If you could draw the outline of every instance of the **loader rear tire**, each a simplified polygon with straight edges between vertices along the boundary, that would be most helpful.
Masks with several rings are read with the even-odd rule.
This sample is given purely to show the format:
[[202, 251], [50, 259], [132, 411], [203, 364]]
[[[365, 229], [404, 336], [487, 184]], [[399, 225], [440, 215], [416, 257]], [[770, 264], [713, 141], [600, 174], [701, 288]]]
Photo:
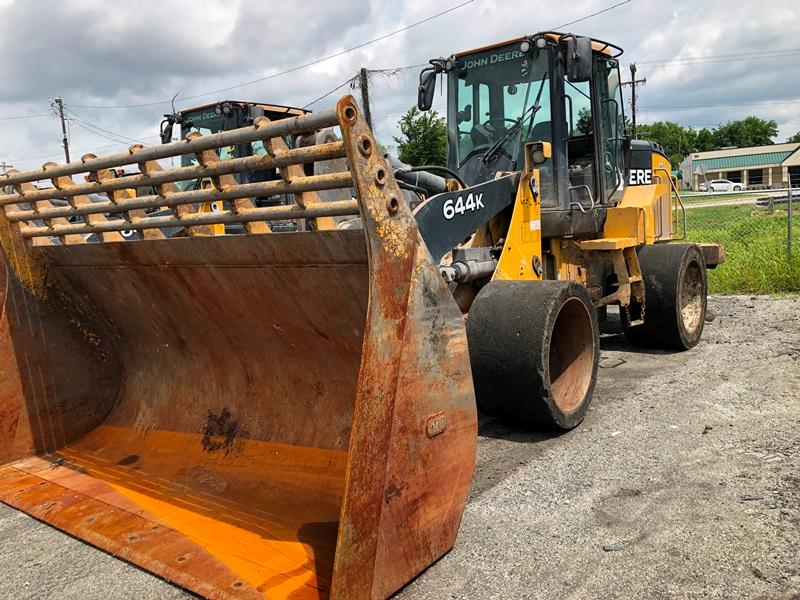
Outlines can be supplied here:
[[701, 250], [694, 244], [666, 244], [645, 246], [639, 250], [638, 256], [645, 286], [645, 301], [644, 324], [630, 327], [622, 311], [623, 327], [628, 340], [635, 345], [645, 347], [678, 350], [686, 350], [696, 346], [702, 335], [705, 319], [707, 299], [707, 280], [705, 262]]
[[582, 421], [590, 404], [596, 380], [599, 355], [598, 328], [596, 312], [586, 289], [578, 283], [561, 281], [494, 281], [484, 287], [473, 302], [467, 320], [467, 331], [474, 384], [478, 407], [481, 412], [524, 426], [546, 426], [570, 430]]

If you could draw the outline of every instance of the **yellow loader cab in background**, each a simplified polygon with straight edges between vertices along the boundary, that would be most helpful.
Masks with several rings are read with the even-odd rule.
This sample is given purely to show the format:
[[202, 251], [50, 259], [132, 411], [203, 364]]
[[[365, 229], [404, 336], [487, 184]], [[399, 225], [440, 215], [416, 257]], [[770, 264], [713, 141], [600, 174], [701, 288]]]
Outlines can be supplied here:
[[[264, 118], [274, 121], [306, 114], [310, 112], [304, 109], [282, 105], [236, 100], [224, 100], [180, 110], [165, 114], [161, 123], [159, 133], [162, 144], [171, 143], [176, 124], [179, 128], [179, 139], [184, 140], [203, 135], [209, 135], [252, 125], [256, 118]], [[270, 151], [261, 140], [249, 143], [233, 144], [220, 148], [218, 154], [220, 160], [266, 155]], [[275, 168], [247, 173], [239, 173], [232, 175], [238, 183], [249, 183], [280, 179], [279, 169]], [[256, 206], [273, 206], [277, 204], [293, 203], [293, 197], [276, 196], [272, 198], [255, 198]], [[184, 183], [183, 188], [209, 189], [214, 185], [209, 178]], [[185, 167], [198, 164], [204, 157], [184, 154], [181, 158], [181, 166]], [[211, 212], [221, 208], [220, 203], [213, 202], [200, 205], [200, 212]], [[296, 229], [297, 223], [274, 223], [272, 228]], [[225, 233], [225, 225], [216, 225], [210, 228], [215, 235]], [[271, 143], [285, 148], [285, 141], [279, 138]], [[232, 231], [241, 226], [229, 225], [228, 229]]]
[[[682, 349], [698, 343], [706, 301], [705, 256], [696, 245], [673, 244], [681, 214], [672, 197], [668, 163], [655, 145], [624, 140], [616, 47], [569, 35], [543, 33], [436, 62], [421, 76], [420, 105], [429, 108], [436, 74], [446, 73], [448, 89], [449, 170], [444, 173], [395, 171], [383, 156], [353, 97], [341, 98], [335, 109], [277, 119], [265, 115], [234, 129], [190, 133], [182, 140], [0, 176], [0, 501], [208, 598], [385, 599], [447, 552], [455, 542], [476, 459], [478, 405], [487, 412], [528, 424], [573, 428], [585, 415], [595, 383], [598, 357], [597, 309], [617, 302], [632, 341]], [[413, 213], [399, 184], [430, 195]], [[266, 153], [223, 157], [228, 149], [261, 143]], [[137, 164], [141, 174], [115, 178], [108, 170]], [[360, 220], [361, 229], [336, 226], [342, 216]], [[133, 197], [130, 188], [153, 190]]]

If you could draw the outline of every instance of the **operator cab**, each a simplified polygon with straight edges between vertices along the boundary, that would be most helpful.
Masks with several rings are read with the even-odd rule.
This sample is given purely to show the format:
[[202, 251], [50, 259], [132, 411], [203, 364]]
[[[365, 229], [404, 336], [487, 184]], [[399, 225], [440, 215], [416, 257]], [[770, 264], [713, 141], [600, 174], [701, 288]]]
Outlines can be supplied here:
[[543, 215], [543, 219], [556, 227], [554, 234], [578, 233], [582, 227], [579, 223], [597, 210], [603, 214], [591, 215], [591, 221], [604, 216], [604, 207], [615, 204], [622, 196], [623, 170], [624, 120], [618, 57], [623, 51], [610, 43], [553, 32], [544, 32], [436, 60], [421, 73], [419, 107], [426, 110], [437, 73], [446, 73], [448, 90], [448, 167], [457, 171], [467, 185], [474, 185], [494, 178], [498, 172], [517, 171], [524, 167], [524, 145], [530, 142], [542, 141], [551, 143], [552, 157], [540, 165], [540, 195], [543, 211], [572, 213], [576, 211], [582, 215]]
[[[162, 143], [170, 143], [172, 139], [174, 125], [179, 123], [181, 139], [186, 139], [189, 134], [195, 132], [205, 136], [252, 125], [257, 117], [265, 117], [273, 121], [305, 114], [311, 112], [300, 108], [241, 101], [225, 100], [164, 115], [160, 133]], [[264, 155], [268, 153], [261, 140], [222, 147], [217, 151], [221, 160]], [[282, 179], [278, 169], [272, 168], [232, 174], [240, 184], [256, 183]], [[292, 196], [275, 195], [267, 197], [254, 198], [257, 207], [272, 206], [295, 200]], [[178, 185], [183, 189], [200, 189], [211, 185], [210, 179], [181, 181]], [[181, 155], [181, 166], [186, 167], [199, 164], [197, 157], [191, 154]], [[276, 230], [296, 230], [296, 223], [275, 223]], [[239, 233], [243, 231], [242, 225], [228, 225], [225, 233]], [[295, 140], [287, 137], [283, 139], [289, 148], [294, 147]], [[313, 174], [313, 165], [311, 165], [309, 174]], [[216, 202], [211, 209], [215, 211]]]
[[[266, 117], [272, 121], [301, 115], [311, 112], [303, 109], [279, 105], [272, 105], [250, 102], [225, 100], [165, 115], [161, 125], [161, 143], [169, 143], [172, 139], [173, 124], [179, 124], [181, 139], [185, 139], [190, 132], [198, 132], [203, 135], [208, 135], [251, 125], [259, 117]], [[261, 140], [256, 142], [221, 148], [219, 153], [221, 159], [236, 158], [267, 154]], [[192, 155], [181, 156], [182, 166], [189, 166], [198, 162]]]

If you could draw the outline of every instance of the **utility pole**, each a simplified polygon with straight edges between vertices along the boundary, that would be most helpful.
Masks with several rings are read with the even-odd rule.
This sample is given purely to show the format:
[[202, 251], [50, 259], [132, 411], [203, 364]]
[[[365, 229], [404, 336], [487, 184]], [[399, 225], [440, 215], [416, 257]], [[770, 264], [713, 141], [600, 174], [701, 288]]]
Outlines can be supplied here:
[[66, 160], [67, 164], [71, 162], [69, 152], [68, 140], [63, 107], [63, 102], [60, 97], [56, 97], [54, 100], [55, 105], [57, 106], [61, 124], [62, 134], [62, 141]]
[[636, 102], [637, 94], [636, 89], [637, 85], [646, 83], [646, 78], [644, 78], [637, 80], [636, 77], [637, 68], [635, 63], [630, 64], [631, 77], [631, 81], [622, 83], [623, 86], [630, 85], [632, 89], [631, 96], [632, 120], [632, 138], [636, 139]]
[[372, 128], [371, 112], [370, 108], [368, 85], [368, 70], [365, 68], [361, 68], [359, 75], [359, 85], [361, 90], [362, 104], [365, 115], [365, 119], [371, 130]]
[[793, 217], [793, 202], [792, 181], [791, 174], [789, 174], [787, 205], [787, 258], [790, 265], [791, 265], [792, 261], [793, 231], [792, 227]]
[[2, 174], [6, 174], [8, 169], [12, 168], [15, 166], [4, 161], [0, 161], [0, 168], [2, 168]]

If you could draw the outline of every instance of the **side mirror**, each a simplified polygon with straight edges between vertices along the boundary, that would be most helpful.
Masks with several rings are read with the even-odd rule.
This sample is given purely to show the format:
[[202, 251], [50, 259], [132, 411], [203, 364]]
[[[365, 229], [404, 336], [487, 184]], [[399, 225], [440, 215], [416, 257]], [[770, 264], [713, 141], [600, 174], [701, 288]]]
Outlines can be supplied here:
[[462, 110], [457, 112], [457, 119], [458, 123], [468, 122], [472, 120], [472, 104], [466, 104]]
[[592, 43], [590, 38], [586, 37], [570, 37], [567, 41], [567, 50], [566, 63], [567, 73], [570, 81], [576, 83], [590, 81], [592, 73]]
[[265, 116], [265, 111], [263, 107], [255, 106], [249, 106], [248, 111], [247, 118], [249, 123], [254, 122], [257, 118]]
[[174, 123], [175, 123], [173, 115], [165, 115], [166, 118], [161, 122], [160, 132], [161, 144], [167, 144], [172, 141], [173, 129]]
[[436, 71], [434, 67], [429, 67], [420, 72], [420, 82], [418, 90], [418, 105], [419, 110], [424, 111], [430, 110], [433, 102], [433, 97], [435, 89], [435, 85]]

